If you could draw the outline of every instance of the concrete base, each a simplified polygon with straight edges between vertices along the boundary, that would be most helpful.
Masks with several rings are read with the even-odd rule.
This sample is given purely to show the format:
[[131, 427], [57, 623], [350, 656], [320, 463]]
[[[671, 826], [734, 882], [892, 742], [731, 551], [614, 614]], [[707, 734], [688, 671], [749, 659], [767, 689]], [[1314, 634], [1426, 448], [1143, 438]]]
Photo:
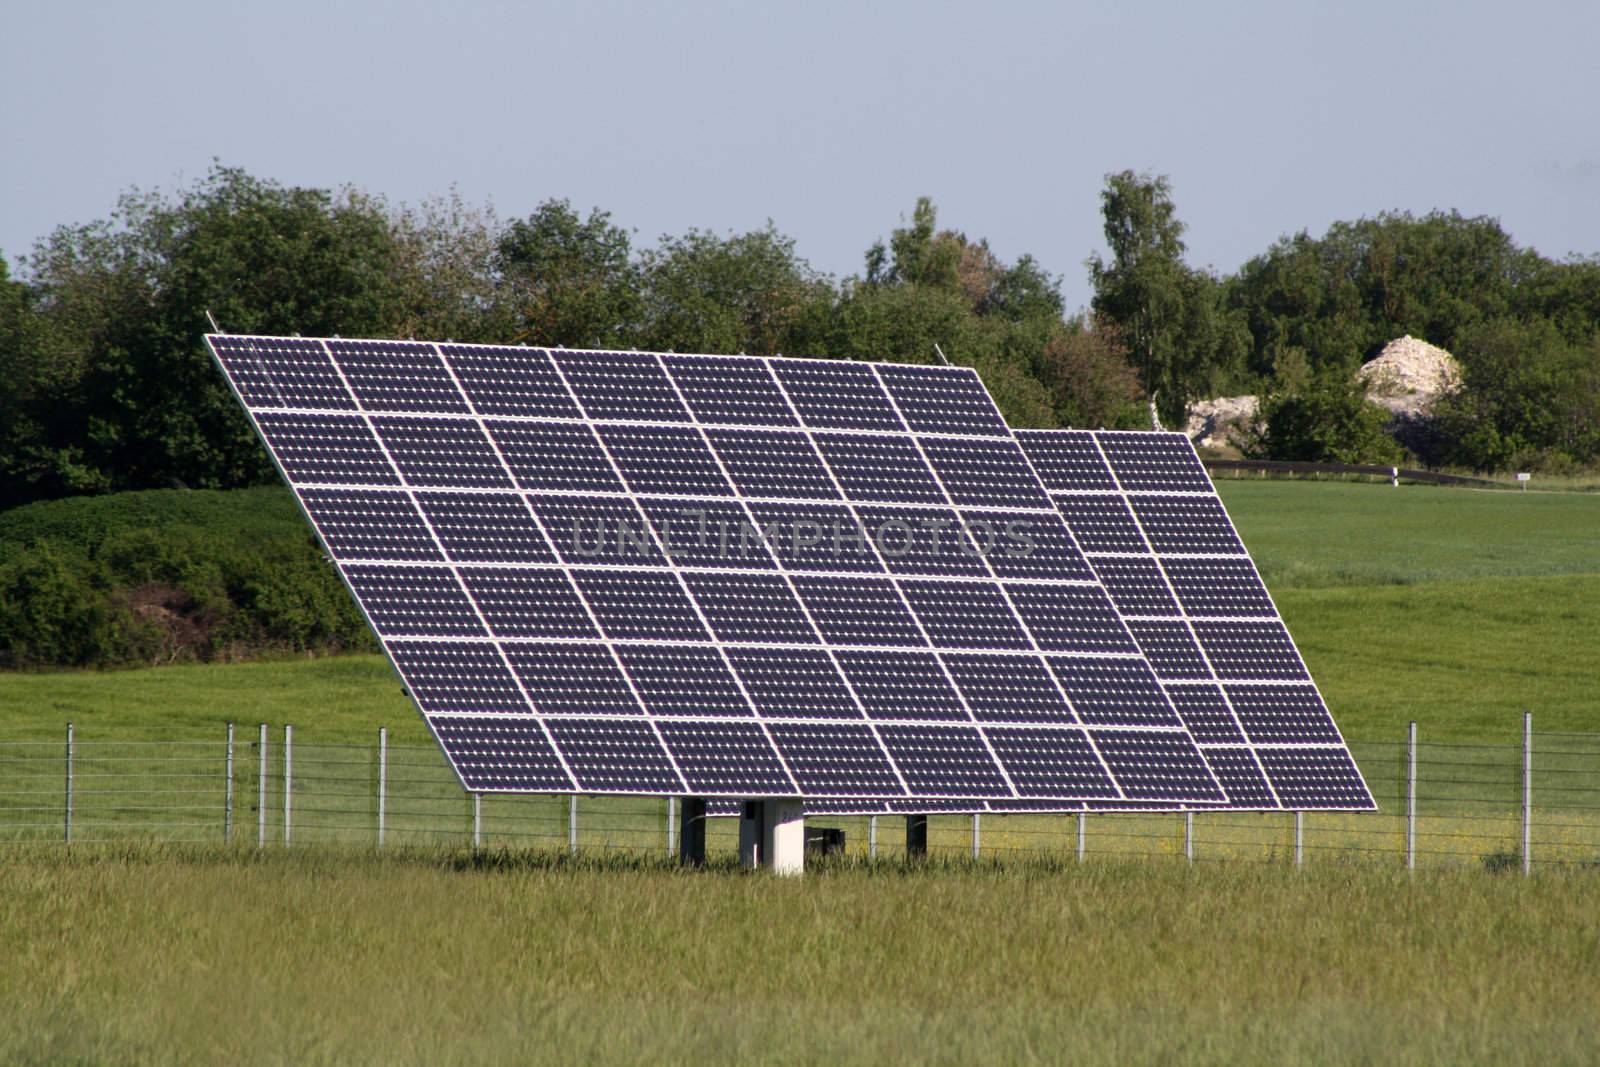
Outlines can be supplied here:
[[686, 866], [701, 867], [705, 866], [706, 850], [706, 801], [702, 798], [684, 797], [681, 802], [681, 814], [679, 832], [679, 862]]
[[766, 867], [778, 874], [797, 875], [803, 872], [805, 851], [804, 806], [800, 800], [757, 800], [743, 802], [740, 823], [740, 856], [742, 865], [749, 868]]

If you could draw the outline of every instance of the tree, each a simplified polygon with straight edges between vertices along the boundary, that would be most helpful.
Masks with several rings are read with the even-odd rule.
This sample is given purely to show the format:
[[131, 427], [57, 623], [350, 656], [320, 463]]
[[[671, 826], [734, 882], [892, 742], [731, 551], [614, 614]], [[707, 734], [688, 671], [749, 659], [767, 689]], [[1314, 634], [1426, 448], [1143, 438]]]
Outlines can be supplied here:
[[580, 217], [566, 200], [547, 200], [526, 219], [514, 221], [499, 238], [497, 262], [503, 285], [502, 300], [511, 320], [513, 335], [506, 339], [541, 345], [586, 348], [622, 347], [630, 343], [639, 328], [643, 309], [638, 268], [632, 259], [630, 232], [612, 223], [608, 213], [592, 208], [587, 218]]
[[1259, 429], [1247, 451], [1255, 457], [1305, 462], [1398, 465], [1404, 452], [1386, 429], [1391, 417], [1389, 411], [1368, 401], [1364, 384], [1348, 366], [1311, 369], [1308, 377], [1264, 398], [1258, 415]]
[[1102, 195], [1103, 230], [1113, 258], [1108, 263], [1095, 253], [1087, 262], [1094, 290], [1093, 311], [1119, 328], [1146, 396], [1157, 399], [1162, 417], [1168, 424], [1182, 426], [1191, 394], [1208, 384], [1217, 371], [1235, 363], [1243, 348], [1243, 324], [1221, 310], [1219, 281], [1207, 272], [1191, 270], [1184, 263], [1183, 223], [1177, 219], [1168, 178], [1124, 171], [1108, 176]]
[[640, 347], [680, 351], [767, 354], [795, 351], [791, 343], [817, 304], [831, 301], [832, 285], [796, 254], [794, 240], [778, 232], [771, 222], [761, 229], [724, 238], [698, 229], [679, 237], [664, 236], [657, 247], [641, 256], [643, 317], [640, 335]]
[[391, 223], [381, 203], [356, 193], [286, 188], [219, 165], [204, 179], [175, 197], [130, 192], [110, 220], [54, 232], [30, 258], [33, 311], [30, 379], [19, 386], [23, 414], [38, 428], [23, 455], [8, 462], [0, 495], [18, 502], [68, 492], [165, 486], [233, 487], [273, 478], [272, 466], [202, 345], [208, 309], [230, 333], [392, 336], [402, 311]]

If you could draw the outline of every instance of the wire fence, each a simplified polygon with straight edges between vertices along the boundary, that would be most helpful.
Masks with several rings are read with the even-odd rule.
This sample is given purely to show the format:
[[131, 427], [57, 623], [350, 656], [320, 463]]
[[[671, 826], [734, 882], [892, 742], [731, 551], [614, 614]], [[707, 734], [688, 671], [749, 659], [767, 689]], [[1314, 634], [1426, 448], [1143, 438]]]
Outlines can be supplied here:
[[[369, 744], [309, 743], [292, 729], [229, 728], [216, 736], [154, 739], [92, 735], [68, 725], [57, 739], [0, 740], [0, 845], [56, 841], [64, 845], [148, 841], [279, 848], [311, 845], [380, 848], [421, 846], [675, 853], [682, 808], [673, 798], [479, 795], [465, 794], [434, 746], [392, 744], [382, 732]], [[1534, 732], [1526, 721], [1521, 741], [1501, 745], [1429, 742], [1412, 735], [1397, 741], [1354, 741], [1349, 745], [1378, 801], [1379, 812], [1226, 812], [930, 816], [925, 830], [928, 854], [993, 858], [1025, 854], [1163, 858], [1194, 863], [1248, 861], [1293, 864], [1360, 861], [1418, 867], [1475, 864], [1497, 871], [1554, 866], [1600, 866], [1600, 733]], [[845, 854], [895, 857], [908, 851], [904, 817], [816, 817], [807, 818], [808, 831], [842, 830]], [[737, 819], [710, 819], [706, 828], [707, 853], [738, 851]]]

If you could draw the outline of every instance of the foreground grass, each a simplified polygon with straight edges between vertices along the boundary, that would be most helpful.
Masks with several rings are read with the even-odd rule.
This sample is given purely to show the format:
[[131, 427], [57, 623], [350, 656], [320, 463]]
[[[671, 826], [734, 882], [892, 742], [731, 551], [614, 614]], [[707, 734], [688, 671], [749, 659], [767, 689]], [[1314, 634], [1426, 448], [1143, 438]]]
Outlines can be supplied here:
[[1600, 877], [1578, 874], [1527, 879], [1471, 872], [1400, 874], [1359, 867], [1293, 870], [1245, 865], [1189, 870], [1161, 864], [833, 866], [792, 882], [722, 870], [691, 874], [643, 861], [606, 864], [463, 854], [144, 852], [93, 855], [20, 852], [0, 867], [0, 1060], [10, 1063], [401, 1063], [574, 1062], [727, 1063], [1293, 1063], [1590, 1063], [1600, 1030]]

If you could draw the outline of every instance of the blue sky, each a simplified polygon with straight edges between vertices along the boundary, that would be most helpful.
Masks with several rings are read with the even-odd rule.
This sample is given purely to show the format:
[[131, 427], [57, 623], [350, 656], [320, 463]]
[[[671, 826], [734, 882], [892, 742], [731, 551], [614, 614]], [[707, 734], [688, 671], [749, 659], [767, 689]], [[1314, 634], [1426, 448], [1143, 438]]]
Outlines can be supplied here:
[[360, 187], [404, 203], [451, 191], [518, 217], [552, 196], [607, 209], [643, 243], [693, 227], [739, 232], [773, 219], [817, 268], [841, 275], [860, 271], [863, 250], [907, 214], [918, 194], [934, 197], [943, 224], [985, 238], [1007, 259], [1028, 251], [1062, 278], [1070, 305], [1088, 300], [1083, 259], [1102, 245], [1097, 202], [1105, 173], [1130, 167], [1170, 175], [1194, 263], [1231, 271], [1280, 235], [1391, 209], [1451, 208], [1498, 217], [1518, 240], [1554, 257], [1600, 250], [1600, 4], [1571, 2], [1107, 3], [524, 4], [472, 2], [77, 3], [67, 0], [9, 10], [0, 55], [7, 86], [0, 112], [0, 252], [13, 262], [55, 225], [105, 217], [128, 186], [174, 188], [205, 174], [213, 158], [289, 184]]

